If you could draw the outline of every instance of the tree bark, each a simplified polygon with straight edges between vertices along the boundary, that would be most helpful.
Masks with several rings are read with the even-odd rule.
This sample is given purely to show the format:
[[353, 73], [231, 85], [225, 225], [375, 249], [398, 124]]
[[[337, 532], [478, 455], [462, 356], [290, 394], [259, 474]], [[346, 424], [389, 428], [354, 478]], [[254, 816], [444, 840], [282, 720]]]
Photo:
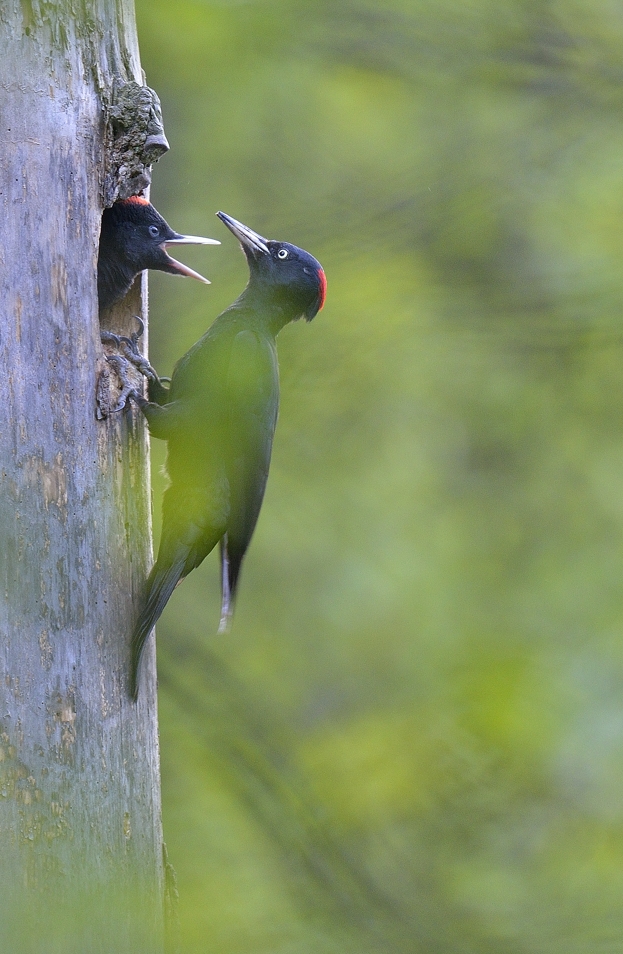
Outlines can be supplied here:
[[[144, 662], [138, 705], [128, 695], [129, 641], [135, 609], [151, 559], [151, 538], [147, 436], [139, 415], [133, 410], [96, 419], [96, 386], [109, 380], [99, 338], [96, 269], [102, 208], [118, 195], [145, 188], [150, 178], [119, 160], [111, 165], [113, 90], [133, 80], [142, 85], [132, 0], [0, 0], [0, 406], [2, 410], [0, 429], [0, 950], [152, 954], [162, 949], [163, 867], [154, 652], [150, 646]], [[142, 305], [138, 286], [109, 319], [118, 328]]]

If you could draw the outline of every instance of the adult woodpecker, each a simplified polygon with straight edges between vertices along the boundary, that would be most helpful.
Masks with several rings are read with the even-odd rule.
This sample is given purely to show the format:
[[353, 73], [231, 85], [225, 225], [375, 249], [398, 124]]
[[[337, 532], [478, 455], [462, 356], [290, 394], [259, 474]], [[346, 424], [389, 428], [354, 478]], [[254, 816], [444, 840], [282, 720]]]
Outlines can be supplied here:
[[168, 391], [157, 380], [149, 384], [149, 401], [136, 395], [153, 436], [168, 441], [167, 469], [170, 483], [163, 500], [163, 525], [157, 560], [148, 578], [145, 603], [132, 635], [131, 693], [135, 699], [138, 692], [138, 670], [145, 641], [164, 608], [176, 585], [220, 543], [222, 602], [219, 633], [229, 630], [241, 566], [259, 515], [267, 480], [279, 401], [279, 385], [275, 336], [288, 322], [304, 317], [310, 322], [325, 303], [326, 279], [320, 263], [304, 250], [288, 243], [268, 240], [221, 211], [216, 214], [239, 241], [246, 256], [250, 275], [248, 285], [236, 301], [218, 316], [207, 332], [176, 365]]
[[119, 201], [103, 212], [101, 226], [98, 265], [98, 292], [100, 313], [124, 297], [138, 274], [145, 269], [154, 269], [193, 278], [208, 284], [209, 280], [171, 257], [167, 253], [167, 246], [189, 244], [220, 245], [219, 241], [210, 238], [182, 235], [172, 230], [152, 204], [142, 197], [136, 196]]

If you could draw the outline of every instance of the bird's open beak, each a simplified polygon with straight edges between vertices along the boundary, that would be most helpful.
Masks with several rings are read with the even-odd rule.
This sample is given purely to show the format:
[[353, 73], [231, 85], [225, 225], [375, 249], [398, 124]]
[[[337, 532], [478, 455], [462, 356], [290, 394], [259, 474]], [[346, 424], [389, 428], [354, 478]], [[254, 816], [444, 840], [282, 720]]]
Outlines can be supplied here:
[[184, 276], [193, 278], [207, 284], [211, 284], [209, 280], [187, 266], [177, 261], [167, 254], [167, 247], [173, 245], [221, 245], [220, 241], [209, 238], [203, 237], [181, 235], [176, 233], [176, 238], [166, 240], [161, 246], [167, 257], [169, 266], [177, 273]]
[[236, 237], [242, 245], [244, 251], [251, 253], [255, 258], [260, 254], [270, 254], [267, 244], [267, 240], [251, 229], [223, 212], [219, 211], [216, 215]]

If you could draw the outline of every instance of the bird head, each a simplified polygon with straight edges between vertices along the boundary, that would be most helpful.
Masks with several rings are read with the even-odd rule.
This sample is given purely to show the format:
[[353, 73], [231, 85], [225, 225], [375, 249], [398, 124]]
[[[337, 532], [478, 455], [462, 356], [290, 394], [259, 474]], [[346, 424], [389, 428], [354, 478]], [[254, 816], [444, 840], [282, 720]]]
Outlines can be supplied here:
[[114, 244], [117, 256], [123, 259], [136, 274], [145, 269], [154, 269], [193, 278], [209, 284], [209, 280], [170, 256], [167, 251], [168, 246], [181, 245], [220, 245], [219, 241], [210, 238], [182, 235], [172, 230], [166, 221], [148, 201], [141, 197], [136, 196], [117, 202], [103, 213], [101, 242]]
[[324, 271], [319, 262], [306, 251], [292, 244], [266, 239], [243, 224], [222, 212], [218, 212], [217, 216], [238, 239], [246, 256], [250, 272], [249, 289], [257, 292], [264, 299], [284, 309], [290, 320], [303, 317], [310, 322], [323, 306], [326, 295], [326, 279]]

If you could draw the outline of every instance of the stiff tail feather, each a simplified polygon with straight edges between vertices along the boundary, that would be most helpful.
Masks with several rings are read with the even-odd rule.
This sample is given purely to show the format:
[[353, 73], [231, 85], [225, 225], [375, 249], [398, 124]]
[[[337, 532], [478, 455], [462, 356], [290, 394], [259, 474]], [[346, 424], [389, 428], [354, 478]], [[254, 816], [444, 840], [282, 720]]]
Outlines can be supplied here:
[[157, 562], [153, 568], [148, 579], [148, 594], [146, 602], [132, 634], [131, 653], [130, 693], [135, 702], [137, 698], [139, 686], [139, 668], [144, 647], [146, 640], [164, 609], [176, 585], [182, 577], [186, 561], [187, 553], [185, 553], [164, 569], [159, 569]]
[[235, 601], [242, 558], [242, 555], [232, 554], [229, 549], [227, 532], [220, 540], [221, 582], [222, 601], [220, 621], [217, 634], [226, 634], [230, 632], [233, 619]]
[[221, 616], [217, 632], [219, 635], [228, 633], [231, 628], [231, 620], [233, 612], [232, 597], [230, 588], [229, 567], [229, 559], [227, 547], [227, 535], [225, 532], [219, 543], [221, 572], [221, 592], [222, 596], [221, 609]]

